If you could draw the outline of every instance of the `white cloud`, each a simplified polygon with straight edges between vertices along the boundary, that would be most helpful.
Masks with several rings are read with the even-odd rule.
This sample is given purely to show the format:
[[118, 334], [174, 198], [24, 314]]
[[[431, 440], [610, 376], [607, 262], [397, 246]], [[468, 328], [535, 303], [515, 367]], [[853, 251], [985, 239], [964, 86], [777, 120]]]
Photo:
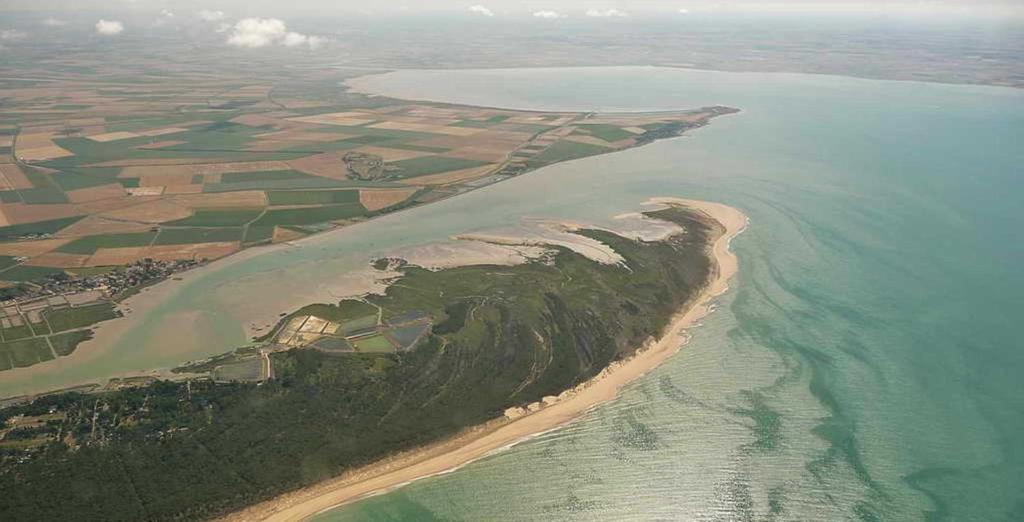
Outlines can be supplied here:
[[219, 10], [211, 10], [203, 9], [198, 12], [197, 15], [201, 20], [209, 22], [213, 22], [223, 20], [226, 16], [224, 12]]
[[488, 8], [482, 5], [473, 5], [468, 8], [469, 11], [473, 13], [478, 14], [489, 17], [494, 17], [494, 12]]
[[591, 9], [586, 11], [586, 16], [591, 17], [609, 18], [618, 17], [624, 17], [629, 16], [625, 12], [615, 9], [600, 10], [596, 9]]
[[232, 25], [228, 23], [220, 23], [215, 30], [218, 33], [223, 33], [229, 31], [232, 27]]
[[314, 36], [310, 36], [288, 30], [286, 25], [282, 20], [271, 18], [246, 18], [235, 24], [228, 38], [227, 43], [238, 47], [249, 48], [259, 48], [274, 45], [282, 45], [288, 47], [307, 46], [311, 49], [317, 49], [327, 42], [325, 38]]
[[304, 45], [308, 43], [309, 37], [305, 35], [299, 33], [293, 32], [287, 32], [282, 41], [282, 45], [289, 47], [294, 47]]
[[109, 21], [102, 19], [95, 24], [96, 32], [101, 35], [110, 36], [117, 35], [124, 31], [124, 26], [122, 22], [118, 21]]
[[689, 14], [690, 10], [686, 8], [681, 8], [677, 10], [679, 14]]
[[172, 18], [175, 16], [173, 12], [169, 10], [165, 9], [162, 9], [160, 13], [162, 17], [168, 18]]
[[19, 40], [25, 38], [28, 34], [22, 31], [15, 29], [9, 29], [0, 31], [0, 40], [7, 41]]
[[328, 41], [326, 38], [317, 36], [308, 36], [307, 44], [311, 50], [316, 50], [323, 46]]
[[547, 10], [543, 10], [532, 13], [535, 18], [551, 19], [555, 19], [564, 18], [566, 15], [559, 13], [555, 11]]
[[47, 18], [42, 21], [42, 25], [50, 27], [60, 27], [68, 25], [66, 21], [54, 18], [50, 17], [52, 18]]
[[227, 40], [229, 44], [240, 47], [253, 48], [268, 46], [282, 39], [287, 32], [286, 24], [278, 19], [247, 18], [240, 21], [234, 26], [234, 30]]

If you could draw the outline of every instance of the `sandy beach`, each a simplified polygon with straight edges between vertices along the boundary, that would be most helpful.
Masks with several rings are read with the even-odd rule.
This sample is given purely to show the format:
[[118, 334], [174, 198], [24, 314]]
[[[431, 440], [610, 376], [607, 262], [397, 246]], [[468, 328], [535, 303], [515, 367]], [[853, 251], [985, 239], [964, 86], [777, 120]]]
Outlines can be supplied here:
[[687, 339], [686, 330], [710, 312], [713, 300], [728, 290], [728, 281], [738, 270], [738, 261], [730, 249], [730, 241], [746, 228], [747, 216], [734, 208], [718, 203], [672, 198], [654, 198], [647, 203], [666, 205], [682, 205], [701, 211], [723, 225], [725, 232], [713, 245], [713, 253], [717, 263], [717, 273], [703, 293], [686, 309], [675, 316], [663, 335], [627, 360], [615, 364], [593, 379], [562, 395], [560, 400], [527, 415], [511, 420], [504, 418], [495, 420], [429, 446], [397, 455], [383, 461], [348, 472], [336, 478], [253, 506], [224, 518], [231, 521], [254, 520], [289, 521], [304, 520], [332, 508], [371, 496], [388, 492], [416, 480], [445, 473], [540, 434], [563, 426], [577, 419], [596, 406], [615, 398], [623, 387], [657, 367], [678, 351]]

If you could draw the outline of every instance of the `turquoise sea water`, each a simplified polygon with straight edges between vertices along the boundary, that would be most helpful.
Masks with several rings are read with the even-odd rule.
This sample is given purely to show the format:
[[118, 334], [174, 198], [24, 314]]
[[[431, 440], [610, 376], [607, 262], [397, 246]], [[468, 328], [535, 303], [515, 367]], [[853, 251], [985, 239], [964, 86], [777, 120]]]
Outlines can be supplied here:
[[321, 520], [1024, 520], [1024, 345], [1018, 333], [1024, 316], [1024, 248], [1019, 237], [1024, 215], [1024, 90], [782, 74], [743, 74], [643, 68], [587, 69], [435, 72], [407, 70], [374, 79], [372, 88], [384, 94], [496, 106], [543, 109], [654, 110], [723, 103], [743, 110], [687, 137], [617, 154], [558, 165], [453, 201], [447, 211], [476, 210], [483, 216], [514, 215], [508, 208], [554, 216], [609, 214], [656, 194], [723, 201], [749, 214], [752, 226], [733, 244], [742, 264], [735, 286], [680, 354], [581, 421], [462, 468], [322, 515]]

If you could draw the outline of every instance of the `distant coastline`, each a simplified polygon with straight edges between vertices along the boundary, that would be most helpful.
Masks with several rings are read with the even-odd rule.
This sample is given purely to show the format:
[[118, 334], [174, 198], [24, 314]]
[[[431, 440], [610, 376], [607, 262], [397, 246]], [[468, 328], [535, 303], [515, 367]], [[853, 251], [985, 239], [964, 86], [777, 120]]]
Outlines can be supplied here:
[[615, 398], [623, 387], [653, 370], [677, 352], [687, 340], [686, 330], [713, 310], [712, 301], [729, 289], [728, 282], [738, 271], [738, 260], [730, 248], [731, 240], [746, 229], [747, 217], [737, 209], [718, 203], [672, 198], [654, 198], [650, 203], [684, 206], [702, 213], [717, 222], [723, 230], [713, 243], [712, 252], [715, 262], [715, 274], [701, 293], [674, 316], [662, 336], [628, 358], [607, 368], [594, 378], [559, 396], [559, 400], [543, 405], [520, 417], [508, 411], [505, 417], [466, 430], [455, 436], [419, 449], [404, 452], [387, 459], [346, 473], [334, 479], [256, 505], [223, 518], [227, 521], [257, 520], [286, 521], [304, 520], [337, 507], [390, 491], [417, 480], [449, 472], [530, 438], [573, 422], [595, 407]]

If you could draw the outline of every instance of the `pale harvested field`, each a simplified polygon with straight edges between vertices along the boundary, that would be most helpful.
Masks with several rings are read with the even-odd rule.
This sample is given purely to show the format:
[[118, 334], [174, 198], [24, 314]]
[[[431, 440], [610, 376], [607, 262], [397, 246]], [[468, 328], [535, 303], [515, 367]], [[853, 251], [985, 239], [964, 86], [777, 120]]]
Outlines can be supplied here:
[[67, 204], [30, 205], [20, 202], [18, 203], [6, 203], [0, 204], [0, 213], [2, 213], [10, 224], [19, 224], [36, 222], [80, 215], [80, 213], [73, 205]]
[[281, 161], [254, 161], [252, 162], [232, 162], [188, 165], [187, 169], [194, 174], [208, 175], [209, 174], [219, 174], [240, 172], [285, 170], [289, 169], [288, 163]]
[[179, 127], [168, 127], [166, 128], [160, 128], [141, 132], [137, 133], [142, 136], [153, 137], [176, 133], [185, 132], [190, 129]]
[[605, 147], [612, 147], [611, 143], [601, 139], [593, 136], [579, 135], [573, 135], [564, 138], [565, 141], [577, 142], [578, 143], [588, 144]]
[[304, 234], [291, 230], [280, 227], [275, 227], [272, 237], [272, 243], [280, 243], [295, 240], [304, 237]]
[[23, 148], [26, 149], [42, 148], [54, 145], [52, 141], [53, 133], [40, 131], [36, 132], [39, 129], [33, 129], [33, 132], [23, 133], [18, 136], [17, 143], [19, 150]]
[[152, 226], [148, 224], [118, 221], [114, 221], [96, 216], [88, 216], [60, 231], [57, 235], [59, 237], [77, 237], [90, 235], [107, 234], [142, 232], [149, 230]]
[[438, 174], [418, 177], [401, 180], [402, 184], [413, 185], [444, 185], [453, 183], [466, 181], [482, 177], [492, 172], [499, 164], [491, 164], [483, 166]]
[[[80, 203], [75, 205], [82, 214], [88, 214], [101, 213], [120, 209], [135, 206], [145, 202], [158, 200], [159, 196], [132, 196], [127, 198], [96, 200], [84, 203]], [[136, 189], [125, 189], [129, 192]]]
[[187, 184], [183, 185], [172, 185], [165, 187], [163, 194], [165, 195], [194, 194], [199, 194], [203, 192], [203, 184]]
[[26, 241], [20, 241], [4, 243], [0, 243], [0, 255], [16, 257], [33, 257], [53, 250], [71, 241], [71, 238], [57, 238], [53, 239], [49, 239]]
[[427, 124], [405, 123], [387, 121], [369, 126], [372, 128], [388, 130], [398, 130], [420, 132], [453, 136], [472, 136], [486, 131], [484, 129], [465, 127], [455, 127]]
[[8, 147], [12, 146], [14, 141], [13, 136], [0, 136], [0, 147]]
[[65, 125], [72, 127], [104, 126], [106, 124], [106, 120], [101, 117], [94, 117], [92, 118], [74, 118], [65, 120]]
[[87, 255], [81, 255], [56, 252], [49, 252], [32, 258], [30, 263], [34, 266], [41, 266], [57, 268], [77, 268], [85, 266], [91, 256]]
[[108, 132], [107, 126], [103, 125], [89, 125], [78, 127], [78, 131], [69, 135], [76, 137], [84, 137], [92, 135], [102, 134]]
[[436, 126], [448, 126], [460, 120], [453, 118], [435, 118], [406, 116], [391, 116], [387, 118], [387, 122], [398, 124], [410, 124]]
[[141, 150], [155, 150], [163, 148], [168, 147], [179, 145], [186, 143], [188, 143], [184, 141], [169, 140], [165, 141], [159, 141], [139, 146], [134, 148]]
[[406, 113], [407, 115], [428, 118], [457, 118], [464, 111], [457, 109], [447, 109], [443, 108], [414, 105], [415, 106], [409, 106], [409, 109]]
[[288, 164], [291, 168], [308, 174], [335, 179], [348, 179], [347, 173], [347, 169], [342, 161], [343, 152], [330, 152], [288, 161]]
[[165, 187], [161, 186], [152, 186], [148, 187], [131, 187], [126, 189], [130, 196], [135, 197], [140, 197], [159, 196], [163, 194]]
[[105, 199], [127, 197], [127, 193], [120, 184], [113, 183], [66, 192], [66, 195], [71, 203], [80, 203]]
[[336, 113], [316, 115], [296, 118], [290, 118], [290, 121], [325, 125], [348, 126], [357, 126], [372, 123], [378, 120], [371, 115], [364, 113], [342, 112], [344, 113]]
[[177, 204], [185, 207], [196, 208], [212, 208], [261, 207], [266, 206], [267, 202], [264, 191], [252, 190], [254, 191], [245, 191], [218, 193], [192, 194], [174, 196], [169, 200]]
[[86, 262], [86, 266], [111, 266], [124, 265], [146, 258], [148, 247], [124, 247], [122, 248], [102, 248], [97, 250]]
[[29, 189], [34, 187], [18, 166], [14, 164], [8, 164], [6, 165], [0, 165], [0, 175], [7, 186], [14, 189]]
[[187, 174], [190, 175], [193, 173], [189, 165], [155, 165], [146, 167], [136, 166], [124, 167], [118, 175], [119, 178], [139, 178], [143, 176], [152, 176], [175, 175]]
[[192, 183], [193, 174], [188, 173], [182, 174], [171, 174], [149, 175], [144, 175], [139, 178], [139, 187], [149, 187], [175, 185], [187, 185]]
[[198, 164], [225, 163], [229, 161], [228, 159], [204, 158], [196, 157], [192, 158], [184, 157], [179, 158], [158, 158], [142, 159], [138, 158], [132, 159], [115, 160], [86, 165], [88, 167], [122, 167], [168, 165], [181, 165]]
[[21, 159], [27, 161], [41, 161], [60, 158], [64, 157], [73, 156], [74, 154], [56, 145], [52, 145], [43, 147], [30, 148], [26, 149], [19, 144], [17, 151], [17, 156]]
[[335, 133], [315, 132], [307, 130], [297, 129], [293, 130], [285, 130], [261, 135], [257, 136], [262, 140], [265, 139], [270, 140], [290, 142], [288, 141], [315, 142], [331, 142], [354, 136]]
[[393, 149], [383, 147], [365, 146], [353, 150], [353, 152], [357, 152], [379, 156], [385, 161], [397, 161], [430, 155], [434, 154], [429, 152], [405, 150]]
[[273, 152], [303, 145], [305, 143], [312, 147], [317, 146], [311, 142], [306, 142], [266, 139], [262, 139], [254, 142], [245, 148], [245, 150], [263, 152]]
[[406, 200], [418, 190], [410, 187], [410, 189], [376, 190], [360, 190], [359, 196], [361, 204], [370, 211], [374, 211], [394, 205]]
[[445, 154], [447, 156], [455, 156], [461, 158], [476, 160], [480, 161], [499, 162], [505, 159], [514, 149], [513, 147], [466, 147], [453, 150]]
[[506, 133], [486, 133], [468, 137], [440, 136], [433, 138], [417, 141], [416, 145], [431, 147], [440, 147], [444, 148], [455, 149], [478, 146], [489, 147], [504, 147], [510, 150], [515, 148], [527, 142], [528, 138], [511, 137]]
[[86, 137], [93, 141], [103, 143], [128, 139], [138, 138], [141, 135], [131, 132], [123, 132], [113, 132], [89, 136]]
[[156, 260], [166, 261], [170, 261], [182, 259], [215, 259], [229, 255], [240, 250], [240, 242], [224, 242], [222, 243], [210, 243], [175, 245], [168, 245], [150, 246], [147, 250], [146, 256]]
[[173, 203], [165, 199], [159, 199], [103, 213], [102, 217], [110, 219], [132, 221], [147, 223], [157, 223], [187, 218], [192, 215], [192, 211], [185, 206]]
[[234, 118], [228, 121], [235, 123], [249, 126], [258, 127], [268, 125], [281, 125], [282, 122], [278, 118], [262, 114], [246, 114]]

